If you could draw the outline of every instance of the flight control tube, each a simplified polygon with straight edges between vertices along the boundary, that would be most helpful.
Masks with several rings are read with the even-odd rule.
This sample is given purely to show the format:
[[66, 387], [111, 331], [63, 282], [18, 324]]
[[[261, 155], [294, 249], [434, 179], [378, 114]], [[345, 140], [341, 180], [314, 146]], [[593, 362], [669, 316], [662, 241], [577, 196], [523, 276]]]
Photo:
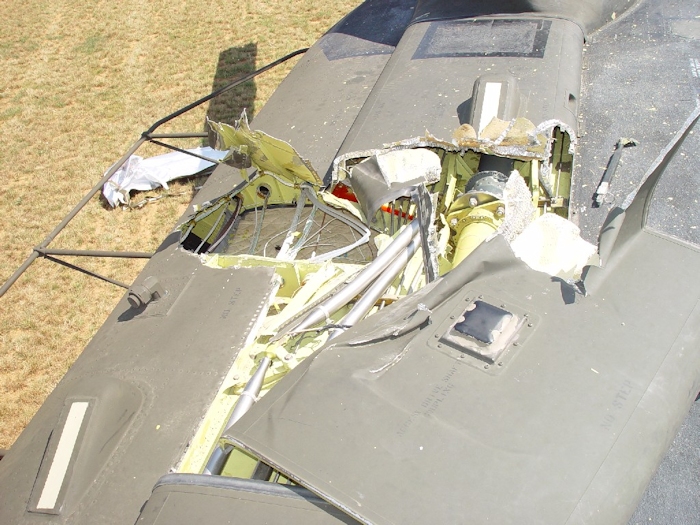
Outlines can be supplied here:
[[344, 306], [354, 297], [361, 292], [374, 281], [411, 242], [413, 238], [419, 231], [419, 221], [414, 220], [401, 231], [390, 245], [371, 262], [353, 281], [310, 311], [308, 315], [290, 331], [301, 331], [309, 328], [325, 320]]
[[339, 326], [330, 333], [329, 340], [334, 338], [343, 333], [347, 328], [352, 326], [364, 318], [379, 298], [385, 292], [392, 282], [407, 265], [416, 252], [421, 243], [421, 238], [420, 234], [416, 234], [406, 249], [401, 252], [381, 274], [373, 284], [368, 288], [366, 292], [355, 304], [348, 314], [340, 321]]
[[211, 475], [219, 475], [221, 472], [234, 446], [225, 442], [226, 435], [234, 424], [256, 403], [264, 382], [265, 375], [270, 365], [271, 361], [270, 357], [263, 357], [258, 368], [246, 385], [240, 396], [226, 425], [222, 434], [222, 438], [215, 448], [202, 474]]

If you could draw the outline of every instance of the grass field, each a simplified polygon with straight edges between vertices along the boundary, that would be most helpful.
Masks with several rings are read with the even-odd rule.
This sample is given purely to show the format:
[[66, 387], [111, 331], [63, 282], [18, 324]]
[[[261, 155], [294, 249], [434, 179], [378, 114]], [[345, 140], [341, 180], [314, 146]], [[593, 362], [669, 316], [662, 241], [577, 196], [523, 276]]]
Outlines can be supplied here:
[[[239, 72], [261, 66], [293, 50], [307, 46], [360, 1], [354, 0], [226, 1], [146, 0], [101, 1], [67, 0], [5, 0], [0, 3], [0, 212], [0, 285], [146, 128], [163, 116], [211, 91]], [[122, 296], [123, 290], [44, 260], [38, 260], [0, 301], [0, 449], [9, 447]], [[194, 192], [193, 183], [174, 184], [166, 197], [136, 210], [110, 209], [102, 199], [95, 197], [50, 247], [59, 248], [153, 251], [186, 207]], [[254, 111], [263, 105], [290, 67], [291, 63], [258, 78], [223, 105], [199, 108], [174, 123], [166, 131], [202, 131], [205, 115], [228, 118], [245, 105]], [[143, 261], [65, 258], [129, 284], [143, 267]], [[164, 153], [151, 147], [145, 154]]]

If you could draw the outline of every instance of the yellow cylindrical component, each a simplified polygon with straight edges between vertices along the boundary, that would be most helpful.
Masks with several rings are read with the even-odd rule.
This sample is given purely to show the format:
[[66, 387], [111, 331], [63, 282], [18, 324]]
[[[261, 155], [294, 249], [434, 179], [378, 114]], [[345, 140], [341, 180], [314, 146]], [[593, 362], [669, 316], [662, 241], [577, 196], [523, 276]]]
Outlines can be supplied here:
[[453, 259], [453, 267], [457, 266], [464, 259], [480, 244], [498, 228], [493, 221], [476, 221], [470, 223], [461, 230], [457, 239], [455, 251]]

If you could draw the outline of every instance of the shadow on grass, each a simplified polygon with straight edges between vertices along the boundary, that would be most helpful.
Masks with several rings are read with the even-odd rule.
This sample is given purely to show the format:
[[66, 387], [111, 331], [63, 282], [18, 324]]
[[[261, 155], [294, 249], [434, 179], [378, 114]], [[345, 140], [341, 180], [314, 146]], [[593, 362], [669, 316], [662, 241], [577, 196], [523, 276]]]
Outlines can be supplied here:
[[[211, 100], [206, 115], [209, 120], [231, 124], [240, 117], [242, 111], [246, 109], [249, 119], [254, 116], [255, 108], [256, 85], [254, 80], [251, 80]], [[226, 49], [220, 53], [212, 86], [211, 92], [219, 90], [244, 75], [252, 72], [256, 69], [257, 44], [249, 43], [243, 46]], [[205, 121], [203, 125], [203, 130], [209, 133], [209, 138], [202, 139], [202, 145], [214, 146], [215, 138]], [[201, 181], [202, 177], [208, 175], [210, 170], [205, 173], [199, 173], [189, 177], [183, 177], [180, 181], [184, 183], [188, 181]], [[109, 210], [114, 209], [100, 192], [100, 203], [103, 209]], [[146, 198], [151, 198], [163, 194], [164, 190], [159, 188], [146, 194]], [[195, 196], [198, 183], [192, 183], [191, 188], [191, 197]], [[133, 207], [138, 208], [143, 207], [137, 202]], [[168, 153], [165, 149], [162, 153]], [[137, 192], [133, 191], [132, 196]]]
[[[240, 117], [242, 111], [246, 108], [250, 120], [254, 115], [255, 109], [254, 105], [256, 93], [255, 81], [251, 80], [221, 95], [210, 101], [207, 116], [210, 120], [231, 124]], [[212, 92], [220, 89], [243, 75], [253, 72], [256, 66], [257, 44], [250, 43], [243, 46], [226, 49], [220, 53], [216, 71], [212, 86]], [[205, 132], [207, 127], [205, 122]]]

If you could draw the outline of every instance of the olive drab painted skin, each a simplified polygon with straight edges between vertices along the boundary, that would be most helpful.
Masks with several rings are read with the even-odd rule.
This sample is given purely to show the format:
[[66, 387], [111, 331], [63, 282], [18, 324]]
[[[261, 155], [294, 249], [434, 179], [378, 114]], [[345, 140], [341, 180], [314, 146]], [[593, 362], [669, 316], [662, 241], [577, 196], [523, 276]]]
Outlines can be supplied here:
[[[307, 51], [253, 121], [215, 126], [236, 157], [218, 166], [181, 220], [182, 232], [169, 234], [120, 303], [0, 463], [0, 523], [220, 523], [532, 523], [555, 524], [696, 523], [698, 513], [697, 484], [698, 408], [693, 403], [700, 388], [700, 217], [698, 193], [700, 8], [695, 1], [618, 0], [366, 1], [336, 25]], [[570, 252], [592, 244], [598, 254], [574, 278], [532, 269], [542, 252], [524, 253], [512, 239], [518, 212], [528, 221], [541, 214], [564, 239], [572, 224], [581, 230]], [[595, 196], [617, 144], [628, 139], [637, 145], [618, 154], [603, 200]], [[437, 157], [438, 169], [415, 168], [406, 149]], [[370, 236], [393, 256], [363, 273], [378, 254], [361, 243]], [[208, 475], [202, 473], [217, 446], [231, 456]], [[311, 207], [330, 224], [304, 230]], [[243, 398], [234, 424], [228, 425], [235, 401]], [[355, 204], [345, 197], [353, 183]], [[680, 427], [679, 439], [663, 460]]]

